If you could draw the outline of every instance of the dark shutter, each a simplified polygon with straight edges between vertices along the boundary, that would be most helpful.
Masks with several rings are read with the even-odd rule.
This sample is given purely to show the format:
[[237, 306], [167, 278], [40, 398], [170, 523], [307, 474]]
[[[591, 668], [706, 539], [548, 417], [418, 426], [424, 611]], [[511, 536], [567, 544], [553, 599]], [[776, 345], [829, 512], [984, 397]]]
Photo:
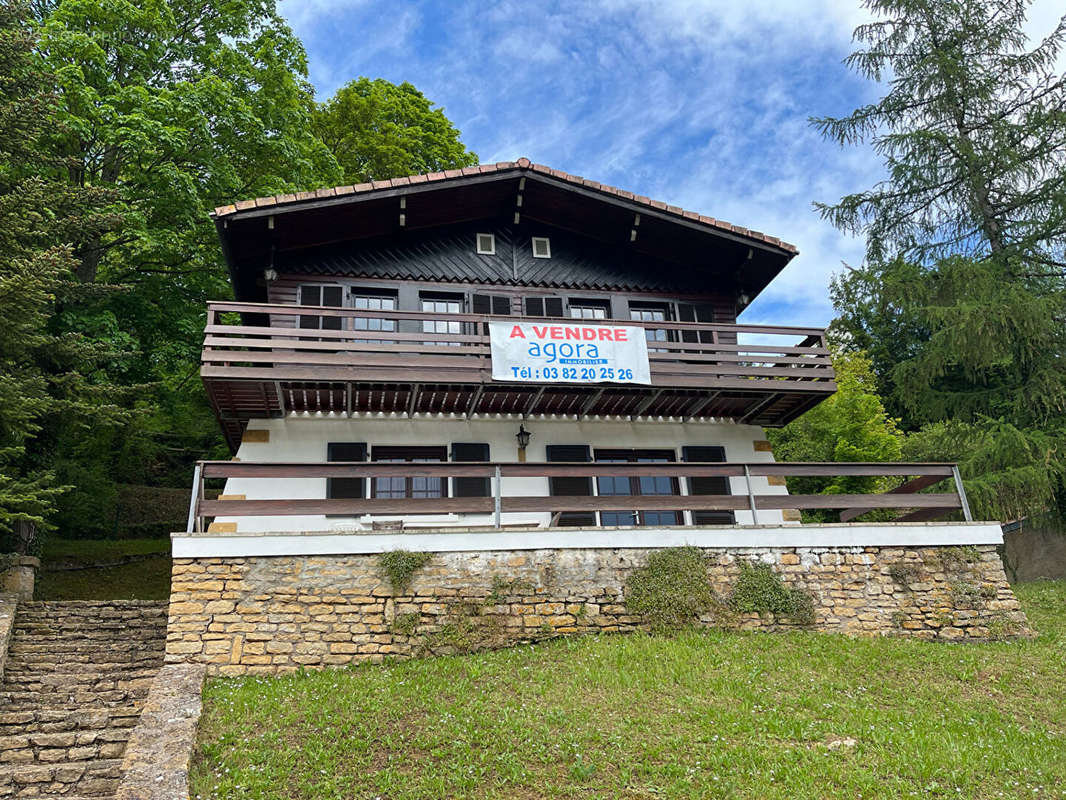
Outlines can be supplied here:
[[[688, 490], [690, 495], [731, 495], [729, 478], [724, 476], [710, 476], [708, 477], [688, 477]], [[688, 446], [682, 448], [682, 459], [686, 462], [726, 462], [724, 446]], [[735, 520], [733, 511], [692, 511], [693, 524], [734, 524]]]
[[[341, 308], [343, 305], [343, 288], [339, 286], [322, 286], [322, 300], [321, 304], [324, 306]], [[342, 330], [343, 318], [326, 316], [321, 318], [321, 328], [325, 330]]]
[[[363, 499], [365, 495], [364, 478], [327, 478], [327, 498]], [[330, 442], [327, 447], [327, 462], [361, 462], [366, 461], [367, 451], [367, 443], [348, 443]]]
[[491, 299], [492, 301], [492, 314], [497, 315], [510, 315], [511, 311], [511, 307], [510, 298], [505, 295], [493, 295]]
[[536, 317], [563, 317], [563, 299], [559, 297], [527, 297], [525, 300], [525, 315]]
[[[592, 477], [551, 477], [549, 481], [550, 496], [592, 496]], [[586, 463], [592, 460], [590, 448], [586, 445], [548, 445], [546, 449], [546, 461], [551, 462], [579, 462]], [[596, 522], [595, 512], [562, 512], [555, 523], [559, 526], [594, 526]]]
[[[468, 477], [457, 477], [453, 479], [454, 497], [486, 497], [491, 496], [490, 478]], [[451, 461], [456, 462], [488, 462], [490, 458], [490, 452], [488, 443], [453, 443], [451, 450]]]
[[[321, 290], [319, 286], [311, 286], [305, 285], [299, 287], [299, 304], [307, 306], [317, 306], [321, 305]], [[319, 316], [304, 315], [299, 318], [299, 328], [312, 328], [317, 329], [319, 326]]]
[[474, 314], [491, 314], [491, 300], [489, 295], [481, 294], [473, 294], [471, 297], [471, 309]]

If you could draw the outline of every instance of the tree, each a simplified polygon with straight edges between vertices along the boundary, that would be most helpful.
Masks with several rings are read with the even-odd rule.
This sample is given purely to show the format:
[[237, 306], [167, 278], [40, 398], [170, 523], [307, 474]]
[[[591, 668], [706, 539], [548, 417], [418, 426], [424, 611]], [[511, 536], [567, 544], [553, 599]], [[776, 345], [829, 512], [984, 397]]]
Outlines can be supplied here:
[[434, 108], [432, 102], [408, 82], [396, 85], [384, 80], [361, 77], [340, 88], [329, 101], [317, 107], [314, 116], [314, 131], [342, 166], [344, 182], [352, 184], [477, 165], [477, 155], [467, 150], [460, 140], [460, 133], [446, 117], [442, 108]]
[[62, 304], [77, 301], [84, 293], [72, 279], [78, 263], [73, 252], [87, 238], [101, 236], [117, 223], [103, 208], [107, 194], [98, 190], [75, 188], [53, 177], [64, 165], [40, 145], [43, 136], [54, 129], [56, 108], [50, 77], [34, 54], [35, 36], [27, 5], [6, 1], [0, 5], [0, 318], [5, 322], [0, 328], [0, 551], [26, 553], [39, 546], [38, 530], [47, 526], [56, 503], [67, 487], [57, 482], [46, 432], [63, 428], [104, 429], [122, 422], [129, 416], [107, 380], [107, 366], [119, 354], [79, 334], [56, 329], [57, 311]]
[[[766, 432], [778, 461], [865, 462], [899, 461], [902, 453], [903, 436], [895, 420], [888, 415], [876, 390], [876, 383], [869, 358], [861, 352], [838, 352], [832, 355], [838, 389], [836, 393], [783, 428]], [[788, 488], [791, 493], [812, 494], [872, 493], [892, 488], [891, 478], [845, 476], [830, 479], [814, 477], [788, 478]], [[828, 511], [807, 516], [827, 521], [832, 517]]]
[[[1022, 31], [1028, 0], [872, 0], [866, 4], [880, 19], [857, 29], [855, 38], [866, 45], [846, 62], [872, 81], [891, 78], [886, 95], [846, 117], [813, 120], [824, 135], [845, 145], [868, 141], [884, 160], [887, 178], [871, 189], [844, 197], [835, 205], [817, 204], [824, 217], [842, 229], [866, 236], [866, 263], [834, 280], [832, 293], [839, 315], [832, 328], [847, 347], [868, 351], [890, 409], [909, 431], [924, 430], [909, 446], [913, 456], [938, 452], [954, 460], [980, 452], [985, 456], [962, 461], [983, 515], [1010, 516], [1045, 509], [1063, 489], [1066, 455], [1054, 444], [1066, 427], [1066, 79], [1054, 70], [1066, 33], [1066, 18], [1031, 50]], [[1019, 493], [1019, 468], [1029, 475], [1029, 490]], [[960, 448], [953, 455], [940, 449], [949, 440]]]

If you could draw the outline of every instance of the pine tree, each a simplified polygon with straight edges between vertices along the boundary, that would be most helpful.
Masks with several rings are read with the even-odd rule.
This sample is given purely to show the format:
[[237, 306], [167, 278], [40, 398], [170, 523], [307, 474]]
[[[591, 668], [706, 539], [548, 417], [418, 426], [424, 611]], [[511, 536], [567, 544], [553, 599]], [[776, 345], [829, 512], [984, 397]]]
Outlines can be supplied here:
[[6, 0], [0, 4], [0, 320], [0, 489], [0, 539], [0, 551], [27, 552], [39, 545], [37, 531], [46, 526], [55, 501], [66, 488], [56, 484], [44, 433], [59, 426], [91, 426], [122, 420], [127, 413], [114, 402], [115, 396], [99, 371], [114, 354], [78, 335], [53, 330], [58, 305], [75, 299], [81, 292], [73, 277], [79, 263], [73, 253], [80, 241], [113, 227], [115, 220], [103, 210], [106, 196], [91, 190], [74, 189], [55, 177], [64, 165], [41, 146], [41, 139], [54, 125], [55, 103], [49, 78], [34, 53], [35, 33], [26, 5]]
[[832, 325], [841, 340], [870, 354], [890, 411], [914, 434], [908, 450], [911, 456], [960, 459], [982, 514], [1009, 518], [1054, 506], [1062, 500], [1066, 453], [1060, 445], [1066, 432], [1066, 78], [1054, 68], [1066, 36], [1066, 16], [1045, 39], [1030, 48], [1022, 29], [1029, 0], [872, 0], [865, 4], [878, 19], [857, 29], [854, 37], [865, 46], [846, 60], [861, 75], [889, 86], [885, 96], [845, 117], [813, 120], [823, 135], [844, 145], [866, 142], [884, 159], [886, 178], [872, 188], [817, 207], [836, 227], [866, 236], [866, 263], [836, 278], [831, 291], [839, 316]]

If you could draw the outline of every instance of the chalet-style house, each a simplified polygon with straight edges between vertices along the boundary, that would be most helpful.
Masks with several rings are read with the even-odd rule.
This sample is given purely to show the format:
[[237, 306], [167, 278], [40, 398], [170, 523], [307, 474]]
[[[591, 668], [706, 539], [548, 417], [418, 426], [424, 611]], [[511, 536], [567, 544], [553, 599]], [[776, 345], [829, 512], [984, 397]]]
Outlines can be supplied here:
[[[324, 532], [334, 534], [493, 529], [532, 541], [545, 528], [579, 541], [578, 529], [717, 530], [725, 526], [796, 526], [803, 508], [836, 508], [845, 522], [877, 507], [907, 508], [906, 520], [929, 519], [966, 506], [952, 465], [775, 465], [763, 428], [784, 425], [835, 392], [834, 376], [822, 329], [738, 324], [737, 317], [798, 252], [776, 238], [523, 160], [244, 202], [216, 209], [214, 217], [232, 279], [235, 301], [209, 304], [201, 374], [235, 459], [202, 465], [189, 528], [211, 533]], [[898, 490], [884, 495], [789, 496], [786, 474], [909, 475]], [[221, 478], [227, 480], [217, 500], [202, 487]], [[915, 493], [942, 481], [948, 491]]]
[[[738, 324], [737, 317], [797, 253], [794, 247], [772, 237], [522, 160], [245, 202], [217, 209], [214, 217], [232, 278], [235, 301], [209, 303], [201, 374], [234, 458], [197, 464], [187, 530], [173, 535], [173, 573], [166, 660], [201, 662], [212, 675], [255, 674], [497, 646], [577, 633], [634, 630], [650, 620], [630, 607], [632, 577], [666, 547], [700, 548], [712, 592], [727, 602], [691, 620], [747, 627], [811, 626], [837, 632], [959, 640], [1025, 634], [1027, 627], [994, 548], [1003, 541], [998, 524], [972, 521], [954, 464], [776, 464], [763, 429], [786, 424], [835, 392], [833, 370], [822, 329]], [[789, 494], [786, 477], [893, 475], [884, 494]], [[772, 571], [787, 599], [752, 608], [735, 599], [753, 560]], [[655, 563], [693, 562], [690, 549]]]

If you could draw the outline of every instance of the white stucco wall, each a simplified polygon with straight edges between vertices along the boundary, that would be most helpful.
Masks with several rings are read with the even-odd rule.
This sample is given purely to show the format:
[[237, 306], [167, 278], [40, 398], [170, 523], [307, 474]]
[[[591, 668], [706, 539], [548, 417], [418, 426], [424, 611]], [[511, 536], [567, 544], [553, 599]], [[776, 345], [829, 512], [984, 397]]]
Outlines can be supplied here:
[[[516, 461], [518, 418], [466, 418], [446, 415], [417, 416], [413, 419], [366, 415], [354, 417], [311, 415], [252, 421], [248, 429], [269, 431], [269, 442], [244, 442], [236, 457], [246, 462], [326, 462], [329, 442], [366, 442], [371, 449], [376, 445], [447, 446], [454, 442], [488, 442], [492, 461]], [[532, 417], [523, 423], [533, 435], [527, 450], [527, 462], [544, 462], [548, 445], [585, 444], [595, 448], [630, 448], [673, 449], [679, 462], [682, 446], [713, 445], [724, 446], [727, 462], [774, 462], [771, 452], [755, 452], [754, 443], [765, 438], [762, 428], [725, 422], [693, 422], [557, 419]], [[370, 518], [343, 518], [308, 515], [264, 517], [219, 517], [216, 522], [236, 522], [240, 532], [358, 530], [370, 528]], [[325, 498], [326, 479], [277, 479], [247, 478], [227, 480], [225, 494], [245, 495], [247, 499]], [[491, 514], [468, 514], [403, 517], [411, 525], [472, 526], [492, 524]], [[504, 478], [502, 489], [504, 496], [548, 496], [548, 478]], [[502, 524], [547, 526], [550, 514], [503, 514]], [[753, 491], [760, 494], [787, 494], [783, 486], [770, 486], [766, 478], [752, 478]], [[783, 523], [781, 511], [759, 511], [757, 524], [776, 525]], [[732, 494], [746, 495], [744, 478], [730, 478]], [[736, 511], [736, 524], [753, 524], [751, 511]], [[374, 516], [375, 520], [397, 519], [393, 516]], [[686, 481], [680, 481], [682, 494], [687, 493]]]

